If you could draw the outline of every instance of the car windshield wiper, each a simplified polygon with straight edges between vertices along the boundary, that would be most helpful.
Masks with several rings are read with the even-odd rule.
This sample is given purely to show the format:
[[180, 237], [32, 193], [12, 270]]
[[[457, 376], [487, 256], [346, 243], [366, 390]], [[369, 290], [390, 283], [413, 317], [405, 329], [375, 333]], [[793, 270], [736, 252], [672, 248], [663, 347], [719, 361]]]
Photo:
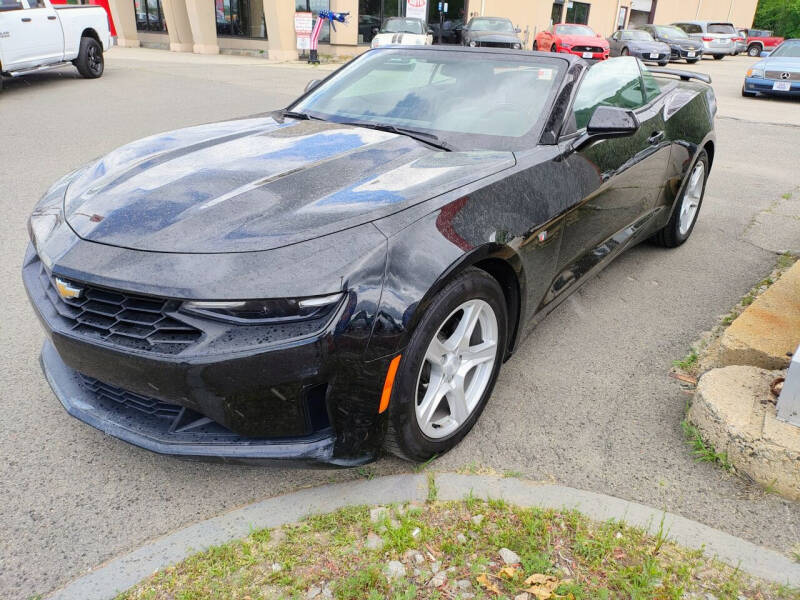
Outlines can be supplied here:
[[433, 134], [413, 129], [398, 127], [393, 125], [360, 121], [355, 121], [351, 122], [343, 122], [340, 124], [368, 128], [397, 134], [412, 138], [429, 145], [447, 151], [453, 151], [453, 147], [448, 143]]
[[307, 113], [300, 112], [285, 109], [276, 112], [282, 117], [287, 117], [300, 120], [324, 120], [318, 117], [315, 117]]

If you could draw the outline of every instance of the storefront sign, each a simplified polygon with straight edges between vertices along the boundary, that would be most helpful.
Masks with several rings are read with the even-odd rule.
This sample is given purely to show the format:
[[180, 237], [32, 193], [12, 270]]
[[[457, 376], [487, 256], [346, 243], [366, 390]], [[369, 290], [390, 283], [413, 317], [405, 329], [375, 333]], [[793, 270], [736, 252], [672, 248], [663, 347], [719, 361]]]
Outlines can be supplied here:
[[295, 12], [295, 29], [297, 37], [297, 50], [308, 50], [311, 46], [311, 35], [313, 23], [313, 17], [311, 12]]
[[418, 18], [427, 22], [428, 0], [406, 0], [406, 17], [413, 18]]

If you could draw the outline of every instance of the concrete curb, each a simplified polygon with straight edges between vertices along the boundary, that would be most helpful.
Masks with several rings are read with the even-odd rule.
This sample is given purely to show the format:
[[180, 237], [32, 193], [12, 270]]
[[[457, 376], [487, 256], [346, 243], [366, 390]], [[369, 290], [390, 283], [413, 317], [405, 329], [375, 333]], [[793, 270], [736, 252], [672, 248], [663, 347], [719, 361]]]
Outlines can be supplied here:
[[[50, 594], [49, 600], [106, 600], [131, 587], [157, 570], [180, 561], [192, 553], [248, 535], [253, 529], [270, 528], [297, 521], [310, 514], [330, 512], [348, 505], [363, 504], [372, 505], [426, 500], [428, 493], [427, 476], [409, 474], [384, 477], [373, 480], [326, 485], [295, 492], [261, 501], [187, 527], [149, 543], [130, 553], [112, 560]], [[703, 548], [707, 556], [716, 557], [753, 575], [778, 583], [800, 586], [800, 565], [783, 555], [683, 517], [610, 496], [566, 487], [509, 478], [444, 473], [435, 475], [438, 500], [460, 500], [470, 494], [483, 499], [502, 499], [517, 505], [576, 509], [594, 520], [615, 519], [656, 532], [662, 522], [671, 540], [690, 548]]]

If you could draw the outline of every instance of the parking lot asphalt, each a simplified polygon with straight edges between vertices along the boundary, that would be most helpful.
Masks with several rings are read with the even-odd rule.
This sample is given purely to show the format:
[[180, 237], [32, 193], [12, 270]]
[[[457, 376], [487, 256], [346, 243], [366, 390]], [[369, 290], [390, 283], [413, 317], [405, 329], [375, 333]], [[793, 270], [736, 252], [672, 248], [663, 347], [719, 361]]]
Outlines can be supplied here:
[[[673, 360], [684, 356], [690, 344], [771, 269], [777, 259], [770, 235], [755, 226], [788, 192], [794, 195], [781, 206], [796, 217], [773, 222], [775, 235], [800, 252], [800, 237], [791, 230], [800, 220], [800, 176], [796, 166], [800, 135], [800, 102], [741, 99], [741, 77], [753, 59], [740, 57], [704, 62], [693, 68], [711, 73], [719, 95], [718, 150], [698, 224], [690, 241], [672, 251], [643, 245], [628, 252], [548, 317], [504, 367], [493, 397], [476, 427], [454, 451], [432, 463], [433, 469], [506, 472], [616, 496], [674, 512], [785, 553], [800, 537], [800, 505], [767, 493], [711, 465], [695, 463], [683, 440], [680, 427], [687, 396], [667, 373]], [[361, 470], [316, 470], [189, 462], [155, 455], [112, 439], [66, 415], [39, 371], [38, 354], [43, 337], [18, 275], [27, 239], [25, 221], [32, 206], [55, 178], [127, 141], [168, 129], [264, 111], [286, 105], [319, 70], [240, 57], [204, 57], [147, 50], [114, 49], [108, 56], [106, 76], [93, 82], [79, 79], [71, 69], [7, 82], [0, 98], [3, 127], [0, 155], [5, 174], [0, 181], [0, 204], [4, 218], [0, 270], [4, 284], [0, 422], [0, 597], [14, 599], [43, 593], [109, 558], [181, 526], [291, 489], [410, 469], [410, 465], [389, 457]]]

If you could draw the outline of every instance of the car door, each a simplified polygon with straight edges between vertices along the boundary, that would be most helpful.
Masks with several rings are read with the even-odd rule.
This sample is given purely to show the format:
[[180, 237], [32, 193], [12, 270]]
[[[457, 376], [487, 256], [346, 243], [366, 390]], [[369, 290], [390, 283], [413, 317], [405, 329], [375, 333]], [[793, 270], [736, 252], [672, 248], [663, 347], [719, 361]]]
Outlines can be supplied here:
[[633, 110], [641, 124], [638, 131], [632, 135], [589, 143], [567, 157], [569, 171], [576, 181], [579, 191], [565, 217], [563, 238], [559, 260], [559, 274], [551, 292], [555, 296], [569, 288], [589, 272], [607, 262], [622, 250], [662, 208], [658, 202], [663, 191], [671, 144], [665, 137], [665, 123], [663, 118], [664, 98], [659, 82], [648, 73], [645, 79], [640, 61], [632, 57], [619, 57], [596, 64], [584, 75], [577, 91], [562, 143], [570, 145], [583, 134], [595, 109], [602, 105]]
[[5, 70], [24, 69], [55, 62], [60, 62], [63, 58], [63, 47], [64, 41], [62, 29], [54, 8], [41, 0], [22, 0], [23, 6], [22, 11], [16, 10], [12, 11], [5, 17], [12, 16], [8, 21], [9, 28], [4, 47], [4, 53], [7, 44], [11, 49], [10, 56], [6, 57]]
[[8, 71], [23, 63], [29, 56], [29, 50], [26, 36], [28, 21], [23, 20], [25, 7], [20, 0], [0, 0], [0, 59], [2, 59], [2, 70]]
[[610, 49], [610, 56], [615, 57], [619, 55], [621, 49], [620, 45], [621, 33], [622, 32], [618, 31], [608, 38]]
[[46, 0], [22, 0], [27, 2], [29, 7], [24, 13], [31, 19], [34, 26], [32, 30], [36, 40], [36, 60], [38, 64], [43, 64], [63, 61], [64, 51], [64, 37], [60, 21], [54, 7]]
[[551, 48], [554, 42], [554, 31], [553, 27], [549, 27], [551, 28], [546, 29], [541, 32], [537, 42], [538, 50], [543, 51], [550, 51]]

